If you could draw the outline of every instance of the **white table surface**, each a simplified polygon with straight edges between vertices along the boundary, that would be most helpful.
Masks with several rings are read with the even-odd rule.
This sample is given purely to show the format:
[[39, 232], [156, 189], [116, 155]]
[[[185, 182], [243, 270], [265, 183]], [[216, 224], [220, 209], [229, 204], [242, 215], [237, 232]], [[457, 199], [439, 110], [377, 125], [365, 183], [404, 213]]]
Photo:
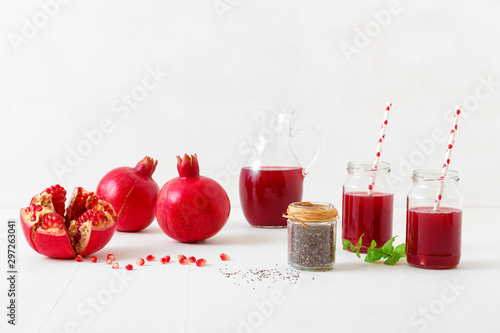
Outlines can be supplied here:
[[[2, 332], [268, 332], [500, 332], [500, 254], [498, 249], [500, 230], [500, 209], [463, 209], [462, 259], [459, 267], [449, 270], [428, 270], [409, 267], [404, 260], [393, 267], [380, 264], [369, 264], [342, 250], [338, 236], [336, 263], [333, 270], [325, 272], [299, 272], [286, 265], [286, 229], [267, 230], [250, 227], [244, 219], [240, 208], [233, 208], [229, 221], [220, 233], [208, 241], [197, 244], [185, 244], [174, 241], [165, 236], [155, 222], [142, 233], [117, 233], [108, 245], [96, 255], [100, 262], [51, 259], [35, 253], [26, 242], [19, 224], [17, 230], [17, 326], [7, 325], [7, 278], [1, 278]], [[9, 217], [18, 217], [18, 210], [0, 210], [2, 267], [7, 276], [6, 222]], [[200, 268], [194, 265], [182, 266], [176, 261], [179, 253], [207, 258], [207, 266]], [[398, 233], [397, 244], [404, 241], [405, 220], [404, 209], [395, 209], [394, 235]], [[138, 268], [134, 260], [152, 254], [159, 258], [168, 254], [173, 260], [165, 266], [157, 261]], [[114, 253], [122, 268], [115, 270], [104, 263], [107, 253]], [[264, 270], [268, 275], [259, 280], [254, 278], [250, 270]], [[218, 256], [223, 252], [231, 255], [231, 262], [222, 262]], [[135, 264], [132, 272], [123, 268], [129, 263]], [[237, 273], [227, 278], [227, 272]]]

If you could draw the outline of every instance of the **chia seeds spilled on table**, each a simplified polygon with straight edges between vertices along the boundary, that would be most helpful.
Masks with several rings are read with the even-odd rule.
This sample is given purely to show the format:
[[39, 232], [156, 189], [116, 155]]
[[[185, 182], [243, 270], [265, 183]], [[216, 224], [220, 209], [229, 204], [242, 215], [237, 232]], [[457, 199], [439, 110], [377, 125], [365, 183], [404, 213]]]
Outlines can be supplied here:
[[233, 284], [238, 285], [242, 285], [254, 283], [263, 283], [268, 282], [275, 283], [281, 281], [286, 282], [292, 285], [297, 284], [301, 277], [300, 275], [300, 271], [287, 269], [283, 271], [276, 268], [266, 269], [249, 269], [245, 271], [240, 270], [231, 272], [226, 266], [224, 269], [220, 268], [219, 271], [222, 275], [228, 279], [232, 280]]

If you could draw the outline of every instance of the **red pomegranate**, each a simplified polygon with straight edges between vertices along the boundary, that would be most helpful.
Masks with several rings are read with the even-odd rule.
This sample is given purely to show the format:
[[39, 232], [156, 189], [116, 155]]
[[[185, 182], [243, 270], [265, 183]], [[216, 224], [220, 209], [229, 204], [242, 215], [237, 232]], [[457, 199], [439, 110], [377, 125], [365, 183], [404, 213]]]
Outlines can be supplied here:
[[32, 248], [40, 254], [55, 258], [73, 258], [78, 255], [87, 256], [102, 249], [111, 239], [114, 233], [116, 225], [116, 215], [112, 206], [103, 198], [80, 187], [75, 188], [65, 213], [66, 190], [61, 185], [54, 185], [33, 197], [29, 207], [22, 208], [20, 214], [21, 225], [26, 239]]
[[182, 242], [196, 242], [205, 240], [217, 234], [227, 222], [230, 212], [230, 202], [227, 194], [220, 184], [209, 178], [200, 175], [197, 156], [195, 154], [191, 156], [185, 155], [183, 159], [177, 156], [177, 168], [180, 176], [167, 182], [161, 189], [156, 205], [156, 218], [161, 228], [169, 237]]
[[104, 176], [99, 183], [96, 190], [97, 194], [105, 197], [113, 206], [117, 214], [117, 231], [138, 231], [146, 228], [152, 223], [155, 217], [155, 205], [159, 191], [159, 187], [152, 177], [157, 165], [157, 161], [147, 156], [145, 156], [134, 168], [125, 166], [113, 169]]

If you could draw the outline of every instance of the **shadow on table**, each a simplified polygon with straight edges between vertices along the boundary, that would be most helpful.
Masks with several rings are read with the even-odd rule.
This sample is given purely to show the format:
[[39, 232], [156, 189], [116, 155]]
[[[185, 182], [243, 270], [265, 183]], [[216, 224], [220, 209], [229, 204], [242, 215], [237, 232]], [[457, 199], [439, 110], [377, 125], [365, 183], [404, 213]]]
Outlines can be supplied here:
[[492, 260], [461, 260], [459, 264], [456, 269], [465, 270], [499, 270], [500, 266], [500, 260], [490, 261]]
[[366, 267], [366, 265], [362, 265], [365, 263], [335, 263], [332, 270], [337, 272], [342, 271], [351, 271], [349, 272], [363, 270], [365, 271], [371, 267]]
[[[276, 230], [267, 230], [263, 229], [260, 231], [254, 231], [246, 233], [221, 235], [217, 235], [210, 239], [206, 241], [193, 244], [203, 244], [207, 246], [236, 245], [260, 244], [265, 243], [275, 243], [277, 240], [275, 233], [280, 231]], [[286, 228], [283, 234], [284, 242], [286, 242]]]

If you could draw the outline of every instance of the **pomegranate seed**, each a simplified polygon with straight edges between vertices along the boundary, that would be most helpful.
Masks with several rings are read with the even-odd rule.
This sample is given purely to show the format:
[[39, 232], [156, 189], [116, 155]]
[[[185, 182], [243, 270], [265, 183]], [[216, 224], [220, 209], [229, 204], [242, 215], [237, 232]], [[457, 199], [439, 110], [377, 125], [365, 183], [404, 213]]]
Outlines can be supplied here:
[[30, 205], [30, 206], [26, 208], [25, 209], [26, 214], [30, 214], [31, 212], [30, 219], [31, 221], [35, 221], [37, 217], [35, 213], [43, 210], [43, 208], [41, 205], [31, 204]]
[[76, 259], [77, 262], [82, 262], [83, 261], [83, 257], [81, 255], [77, 255], [75, 259]]
[[167, 256], [163, 257], [166, 261], [167, 263], [170, 262], [171, 258], [169, 255], [165, 255]]
[[221, 253], [220, 256], [221, 260], [224, 261], [228, 261], [230, 260], [230, 256], [224, 253]]
[[143, 258], [140, 258], [136, 260], [137, 265], [142, 266], [143, 266], [145, 262]]
[[160, 260], [161, 263], [163, 264], [167, 264], [169, 262], [169, 258], [165, 257], [162, 257]]
[[181, 258], [179, 261], [180, 264], [183, 265], [187, 265], [189, 263], [187, 258], [183, 257], [185, 258]]
[[146, 258], [147, 261], [152, 261], [156, 260], [155, 256], [151, 255], [148, 255]]
[[133, 270], [133, 265], [129, 264], [125, 266], [126, 270]]
[[57, 214], [49, 214], [43, 219], [42, 223], [40, 227], [47, 230], [47, 229], [54, 228], [64, 229], [65, 225], [63, 217]]
[[118, 262], [114, 262], [112, 266], [113, 269], [118, 269], [119, 267], [119, 266]]
[[92, 224], [92, 226], [97, 226], [99, 225], [101, 221], [105, 221], [107, 219], [105, 215], [102, 211], [94, 209], [90, 209], [86, 211], [78, 218], [77, 223], [77, 227], [85, 223], [86, 222], [88, 222]]
[[108, 254], [107, 257], [107, 259], [111, 259], [111, 261], [113, 261], [117, 258], [115, 258], [114, 254]]
[[109, 259], [107, 259], [106, 262], [109, 266], [110, 265], [113, 263], [113, 260]]
[[90, 258], [92, 263], [96, 263], [97, 261], [97, 257], [93, 256]]
[[178, 259], [179, 261], [183, 259], [187, 259], [185, 258], [187, 257], [181, 254], [178, 254]]
[[196, 262], [196, 258], [193, 256], [192, 256], [188, 258], [188, 262], [191, 263], [195, 263]]
[[207, 262], [206, 259], [200, 258], [202, 259], [198, 259], [196, 262], [196, 264], [198, 267], [202, 267], [205, 266], [206, 262]]
[[51, 186], [44, 191], [52, 195], [52, 200], [54, 207], [56, 211], [60, 216], [64, 216], [65, 211], [66, 191], [63, 187], [58, 184]]

